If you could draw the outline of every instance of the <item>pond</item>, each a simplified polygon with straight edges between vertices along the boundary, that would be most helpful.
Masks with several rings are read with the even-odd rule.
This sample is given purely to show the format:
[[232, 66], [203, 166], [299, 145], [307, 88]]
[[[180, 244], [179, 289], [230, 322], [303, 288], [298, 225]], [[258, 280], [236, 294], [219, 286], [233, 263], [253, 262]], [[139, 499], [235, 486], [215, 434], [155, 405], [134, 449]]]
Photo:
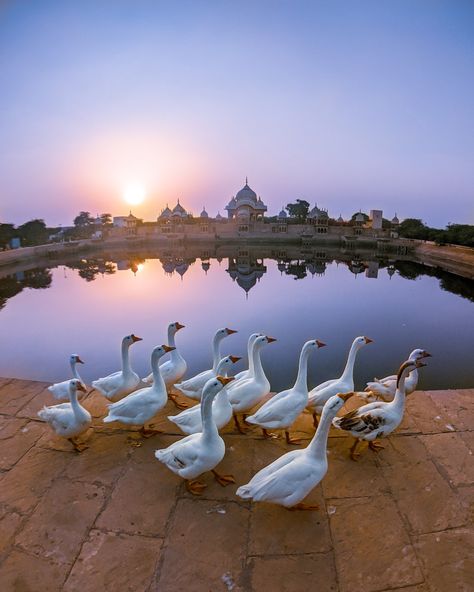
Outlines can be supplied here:
[[[211, 366], [211, 338], [216, 329], [226, 326], [239, 331], [223, 342], [223, 352], [245, 357], [247, 336], [257, 330], [278, 339], [263, 350], [262, 360], [274, 391], [294, 383], [300, 347], [307, 339], [316, 338], [328, 343], [310, 359], [309, 382], [311, 386], [341, 374], [351, 341], [358, 335], [367, 335], [375, 341], [360, 351], [355, 368], [356, 388], [362, 388], [368, 379], [393, 373], [415, 347], [427, 349], [433, 356], [420, 374], [420, 389], [469, 388], [473, 386], [472, 355], [474, 348], [474, 282], [402, 259], [369, 252], [347, 252], [310, 249], [304, 252], [300, 247], [276, 248], [243, 245], [218, 249], [182, 247], [164, 250], [148, 249], [103, 253], [49, 262], [47, 267], [3, 271], [0, 280], [0, 376], [52, 381], [69, 378], [68, 354], [78, 352], [86, 364], [80, 369], [86, 382], [119, 369], [121, 337], [132, 332], [144, 339], [131, 349], [132, 367], [143, 376], [149, 372], [149, 355], [153, 346], [166, 342], [166, 325], [175, 320], [187, 326], [177, 334], [177, 343], [188, 363], [188, 377]], [[244, 361], [235, 370], [242, 370]]]

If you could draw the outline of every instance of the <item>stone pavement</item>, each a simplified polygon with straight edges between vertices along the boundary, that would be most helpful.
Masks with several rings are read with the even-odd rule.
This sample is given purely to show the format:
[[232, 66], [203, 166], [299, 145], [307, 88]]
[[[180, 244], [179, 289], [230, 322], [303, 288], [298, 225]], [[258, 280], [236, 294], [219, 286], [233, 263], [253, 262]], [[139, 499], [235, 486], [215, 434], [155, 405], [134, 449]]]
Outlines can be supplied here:
[[[348, 458], [350, 439], [339, 431], [331, 432], [329, 444], [329, 470], [324, 482], [315, 489], [307, 501], [320, 504], [320, 512], [292, 512], [270, 505], [252, 505], [235, 497], [236, 485], [244, 483], [258, 470], [289, 448], [281, 441], [262, 441], [257, 430], [241, 437], [229, 426], [223, 431], [228, 451], [219, 469], [234, 475], [238, 484], [223, 488], [207, 475], [208, 487], [200, 499], [188, 494], [181, 480], [154, 459], [154, 450], [177, 440], [177, 429], [161, 412], [155, 424], [167, 433], [144, 439], [113, 424], [101, 424], [106, 401], [94, 392], [85, 403], [95, 417], [95, 429], [88, 440], [89, 448], [79, 455], [71, 450], [69, 443], [55, 436], [35, 415], [39, 407], [54, 402], [44, 383], [0, 378], [0, 591], [5, 592], [103, 591], [218, 592], [344, 592], [400, 590], [404, 592], [465, 592], [474, 590], [474, 456], [474, 390], [417, 392], [409, 397], [406, 418], [398, 432], [385, 441], [386, 449], [377, 454], [368, 450], [357, 464]], [[304, 413], [297, 426], [303, 437], [312, 435], [311, 416]], [[166, 411], [175, 413], [171, 403]]]

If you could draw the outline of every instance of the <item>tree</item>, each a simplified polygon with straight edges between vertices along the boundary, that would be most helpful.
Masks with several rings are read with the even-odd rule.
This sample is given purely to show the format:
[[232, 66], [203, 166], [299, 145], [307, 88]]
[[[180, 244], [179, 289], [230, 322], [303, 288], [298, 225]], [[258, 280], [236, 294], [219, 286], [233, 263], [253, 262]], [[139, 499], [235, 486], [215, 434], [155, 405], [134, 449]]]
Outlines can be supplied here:
[[77, 227], [83, 228], [88, 227], [94, 224], [94, 219], [91, 215], [90, 212], [85, 211], [81, 211], [78, 216], [77, 215], [74, 219], [74, 225]]
[[111, 224], [112, 222], [112, 215], [109, 213], [104, 213], [100, 215], [101, 221], [103, 225]]
[[35, 219], [25, 223], [17, 228], [17, 234], [21, 239], [23, 245], [30, 246], [42, 244], [48, 242], [49, 232], [43, 219]]
[[419, 219], [411, 218], [406, 218], [399, 226], [398, 231], [401, 236], [408, 238], [426, 240], [429, 238], [429, 228], [425, 226], [423, 222]]
[[0, 224], [0, 249], [4, 248], [10, 241], [13, 238], [17, 235], [17, 233], [13, 224], [7, 224], [3, 223], [5, 224]]
[[308, 213], [310, 204], [305, 200], [296, 199], [296, 203], [289, 203], [285, 208], [288, 212], [291, 217], [296, 217], [299, 221], [303, 222], [306, 220]]

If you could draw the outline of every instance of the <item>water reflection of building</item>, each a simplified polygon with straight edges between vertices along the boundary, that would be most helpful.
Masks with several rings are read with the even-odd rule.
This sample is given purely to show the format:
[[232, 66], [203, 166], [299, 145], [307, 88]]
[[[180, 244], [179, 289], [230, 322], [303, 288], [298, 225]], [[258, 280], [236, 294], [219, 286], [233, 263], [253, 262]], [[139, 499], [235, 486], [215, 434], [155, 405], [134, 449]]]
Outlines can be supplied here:
[[253, 259], [243, 253], [234, 258], [229, 258], [228, 263], [227, 271], [232, 279], [234, 281], [244, 290], [247, 295], [250, 291], [262, 277], [267, 272], [267, 268], [264, 264], [263, 259]]

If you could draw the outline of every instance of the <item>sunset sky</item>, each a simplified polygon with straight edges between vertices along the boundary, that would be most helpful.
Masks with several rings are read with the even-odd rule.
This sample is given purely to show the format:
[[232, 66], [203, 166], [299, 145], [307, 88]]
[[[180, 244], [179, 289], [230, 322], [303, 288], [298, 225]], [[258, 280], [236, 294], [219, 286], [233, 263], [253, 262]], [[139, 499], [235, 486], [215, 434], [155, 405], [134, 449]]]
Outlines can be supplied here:
[[0, 221], [20, 222], [40, 216], [50, 225], [69, 224], [78, 211], [129, 213], [123, 195], [128, 186], [146, 188], [146, 201], [131, 209], [140, 217], [153, 220], [167, 202], [173, 206], [179, 196], [183, 205], [198, 214], [203, 206], [214, 216], [246, 180], [268, 205], [270, 215], [298, 197], [328, 208], [331, 215], [350, 216], [355, 210], [383, 209], [386, 216], [419, 217], [432, 225], [474, 221], [474, 2], [468, 0], [316, 1], [180, 1], [64, 0], [28, 2], [0, 1]]

